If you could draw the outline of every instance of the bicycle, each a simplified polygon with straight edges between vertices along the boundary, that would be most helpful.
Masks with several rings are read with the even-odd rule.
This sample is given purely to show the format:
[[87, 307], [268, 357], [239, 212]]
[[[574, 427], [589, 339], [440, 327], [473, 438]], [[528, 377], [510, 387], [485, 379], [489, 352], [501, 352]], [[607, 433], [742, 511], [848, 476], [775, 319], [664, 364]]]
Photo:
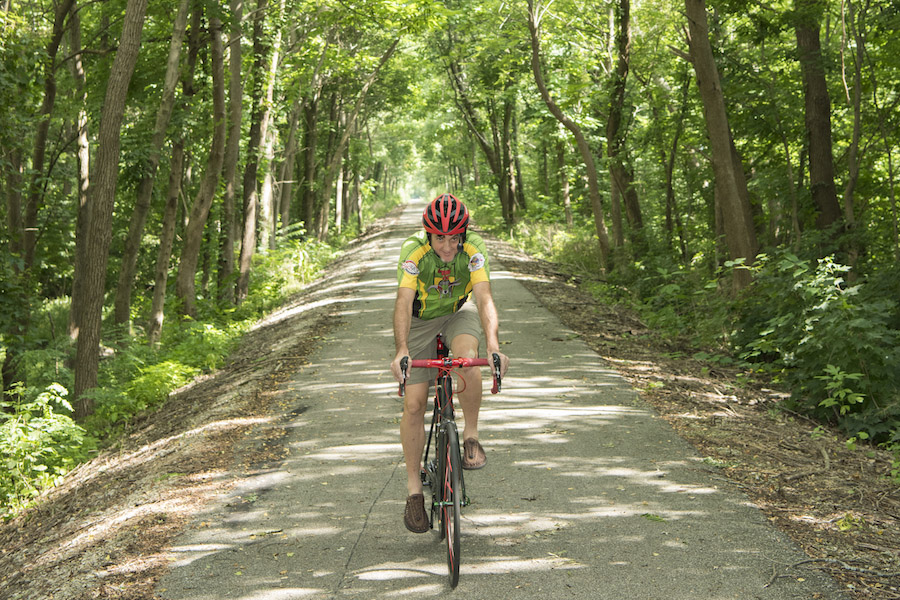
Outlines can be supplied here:
[[[500, 357], [495, 352], [492, 357], [493, 365], [485, 358], [449, 358], [449, 353], [443, 342], [442, 336], [437, 334], [438, 358], [410, 360], [405, 356], [401, 361], [404, 383], [408, 368], [437, 368], [433, 414], [424, 453], [422, 475], [423, 487], [429, 487], [431, 495], [431, 508], [429, 512], [429, 527], [434, 528], [436, 516], [440, 516], [439, 540], [446, 540], [448, 573], [451, 589], [458, 585], [460, 560], [460, 520], [461, 508], [470, 504], [466, 493], [453, 400], [453, 373], [457, 368], [493, 366], [493, 394], [499, 393], [501, 385]], [[434, 439], [434, 458], [428, 460], [432, 439]], [[405, 384], [400, 383], [399, 396], [404, 396]]]

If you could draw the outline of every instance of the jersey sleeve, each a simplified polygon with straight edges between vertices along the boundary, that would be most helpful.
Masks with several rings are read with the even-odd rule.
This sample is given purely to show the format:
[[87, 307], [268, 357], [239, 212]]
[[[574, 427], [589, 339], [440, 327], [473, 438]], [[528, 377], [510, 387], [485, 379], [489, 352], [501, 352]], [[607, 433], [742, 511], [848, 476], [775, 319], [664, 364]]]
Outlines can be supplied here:
[[423, 246], [415, 237], [411, 237], [404, 242], [402, 246], [398, 266], [398, 285], [403, 288], [418, 289], [419, 261], [428, 250], [428, 246]]
[[464, 252], [469, 255], [468, 267], [470, 274], [470, 280], [472, 285], [490, 280], [489, 260], [484, 242], [480, 236], [473, 234], [469, 234], [463, 248]]

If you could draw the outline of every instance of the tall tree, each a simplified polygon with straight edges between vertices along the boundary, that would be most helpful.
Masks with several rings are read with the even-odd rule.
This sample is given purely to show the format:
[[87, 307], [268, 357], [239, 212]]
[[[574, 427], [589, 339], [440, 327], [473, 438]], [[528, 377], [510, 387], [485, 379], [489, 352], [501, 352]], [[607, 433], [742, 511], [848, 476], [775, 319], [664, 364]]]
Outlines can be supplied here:
[[[606, 132], [611, 189], [611, 202], [615, 206], [621, 201], [625, 207], [625, 213], [633, 235], [633, 248], [638, 257], [646, 250], [643, 232], [643, 220], [636, 188], [635, 189], [633, 171], [629, 168], [625, 154], [626, 128], [625, 118], [626, 104], [626, 86], [630, 66], [631, 44], [631, 7], [630, 0], [619, 0], [614, 6], [615, 23], [614, 44], [614, 59], [610, 74], [610, 93]], [[624, 236], [620, 218], [614, 227], [615, 244], [621, 247], [624, 243]]]
[[211, 45], [212, 94], [213, 104], [213, 136], [204, 174], [197, 196], [192, 204], [189, 219], [184, 232], [184, 241], [176, 281], [176, 294], [181, 302], [181, 312], [192, 317], [195, 313], [195, 281], [204, 232], [212, 203], [220, 180], [224, 157], [226, 130], [224, 66], [224, 55], [222, 38], [221, 23], [217, 17], [211, 16], [209, 22]]
[[390, 59], [401, 39], [396, 37], [385, 51], [372, 71], [365, 80], [363, 85], [359, 91], [352, 108], [346, 116], [345, 124], [340, 137], [331, 154], [330, 159], [326, 167], [325, 182], [323, 186], [323, 192], [327, 201], [333, 181], [337, 177], [341, 161], [351, 135], [355, 129], [355, 124], [362, 108], [369, 89], [377, 78], [380, 71]]
[[500, 99], [500, 107], [492, 95], [486, 94], [483, 111], [479, 111], [473, 99], [473, 94], [466, 82], [469, 78], [464, 71], [462, 64], [453, 54], [460, 51], [454, 47], [460, 44], [455, 39], [455, 32], [451, 29], [448, 33], [446, 54], [448, 58], [446, 67], [450, 83], [454, 91], [455, 103], [470, 133], [474, 137], [486, 160], [497, 186], [504, 221], [507, 227], [511, 227], [513, 222], [513, 204], [515, 197], [515, 184], [514, 173], [510, 167], [509, 149], [505, 142], [511, 139], [510, 127], [513, 107], [510, 88], [512, 83], [510, 73], [497, 73], [502, 79], [502, 95]]
[[180, 58], [188, 19], [190, 0], [180, 0], [174, 22], [162, 92], [148, 155], [139, 186], [121, 263], [115, 297], [114, 321], [121, 326], [130, 322], [131, 298], [140, 248], [147, 217], [150, 211], [153, 188], [155, 184], [157, 171], [166, 137], [166, 133], [175, 103], [175, 90], [178, 80]]
[[[686, 14], [688, 22], [690, 54], [696, 75], [702, 101], [711, 150], [711, 160], [715, 177], [716, 205], [717, 218], [721, 218], [727, 245], [731, 260], [743, 260], [747, 266], [754, 262], [758, 249], [758, 244], [752, 217], [745, 175], [733, 141], [722, 88], [710, 41], [705, 0], [686, 0]], [[745, 269], [736, 269], [734, 282], [737, 289], [741, 289], [750, 283], [750, 272]]]
[[242, 127], [243, 84], [242, 77], [243, 0], [230, 0], [231, 14], [231, 26], [228, 44], [229, 54], [229, 120], [223, 168], [223, 177], [225, 190], [222, 207], [222, 226], [223, 232], [219, 254], [219, 267], [217, 273], [217, 285], [219, 298], [233, 303], [235, 290], [229, 283], [234, 272], [234, 257], [237, 234], [235, 214], [235, 203], [238, 187], [237, 175], [240, 150]]
[[41, 117], [36, 131], [31, 167], [32, 174], [25, 209], [23, 242], [24, 268], [30, 269], [34, 261], [36, 239], [38, 228], [38, 216], [45, 188], [44, 183], [47, 174], [44, 172], [47, 141], [50, 125], [50, 120], [55, 104], [57, 88], [56, 71], [59, 66], [56, 59], [65, 30], [66, 19], [70, 13], [75, 0], [63, 0], [57, 5], [51, 38], [47, 48], [44, 69], [44, 93], [40, 111]]
[[275, 172], [275, 148], [279, 129], [268, 126], [273, 119], [271, 114], [275, 111], [274, 100], [276, 81], [281, 59], [282, 33], [282, 24], [285, 8], [285, 0], [280, 0], [273, 20], [275, 28], [269, 60], [269, 67], [266, 73], [266, 88], [264, 104], [266, 109], [263, 115], [263, 121], [260, 154], [262, 158], [263, 175], [259, 203], [260, 207], [258, 239], [258, 248], [265, 251], [275, 248], [276, 209], [275, 204], [276, 191]]
[[72, 309], [80, 315], [73, 320], [77, 325], [77, 347], [74, 365], [74, 395], [76, 399], [75, 418], [83, 418], [93, 413], [93, 399], [84, 392], [97, 386], [101, 324], [109, 246], [112, 235], [112, 217], [118, 174], [121, 126], [125, 110], [128, 89], [141, 45], [141, 36], [148, 0], [127, 0], [121, 37], [108, 80], [99, 128], [96, 159], [92, 165], [88, 200], [90, 223], [85, 232], [89, 234], [76, 240], [76, 245], [84, 244], [83, 263], [75, 266], [81, 270], [82, 284], [76, 289], [72, 301]]
[[840, 220], [842, 216], [835, 185], [832, 143], [831, 112], [831, 102], [826, 79], [824, 59], [821, 46], [820, 31], [825, 4], [822, 0], [795, 0], [796, 24], [795, 28], [799, 59], [803, 77], [803, 89], [805, 105], [805, 120], [809, 154], [809, 184], [813, 201], [817, 209], [816, 226], [820, 229], [827, 229]]
[[605, 222], [600, 194], [598, 173], [594, 157], [586, 138], [579, 125], [563, 113], [551, 96], [543, 75], [542, 68], [540, 34], [541, 21], [547, 9], [537, 4], [532, 0], [528, 0], [528, 22], [531, 46], [531, 63], [534, 79], [543, 100], [551, 113], [574, 137], [586, 169], [589, 194], [593, 211], [595, 227], [600, 249], [601, 268], [606, 271], [610, 262], [610, 249], [607, 229]]
[[255, 250], [257, 238], [257, 221], [259, 197], [258, 192], [258, 174], [261, 144], [265, 137], [268, 122], [269, 108], [264, 101], [267, 59], [270, 47], [265, 37], [265, 21], [267, 0], [258, 0], [253, 23], [253, 70], [250, 76], [252, 84], [251, 98], [252, 108], [251, 119], [242, 186], [243, 202], [243, 222], [240, 253], [238, 267], [239, 274], [236, 289], [236, 301], [241, 302], [248, 296], [251, 261]]

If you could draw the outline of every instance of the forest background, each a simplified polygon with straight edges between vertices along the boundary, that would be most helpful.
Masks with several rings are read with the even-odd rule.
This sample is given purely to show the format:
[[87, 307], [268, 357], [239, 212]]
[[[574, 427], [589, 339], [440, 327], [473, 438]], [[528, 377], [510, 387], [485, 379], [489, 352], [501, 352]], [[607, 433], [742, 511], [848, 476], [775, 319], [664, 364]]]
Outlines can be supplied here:
[[892, 477], [900, 482], [900, 243], [894, 150], [900, 141], [900, 6], [890, 0], [698, 1], [645, 1], [305, 0], [0, 0], [0, 245], [0, 323], [4, 391], [0, 421], [0, 513], [9, 518], [127, 428], [135, 416], [160, 404], [172, 390], [215, 368], [252, 323], [312, 278], [341, 245], [398, 202], [450, 190], [468, 203], [477, 226], [507, 238], [533, 255], [555, 262], [597, 298], [639, 309], [645, 321], [700, 359], [770, 378], [789, 393], [783, 407], [844, 431], [849, 445], [878, 444], [896, 453]]

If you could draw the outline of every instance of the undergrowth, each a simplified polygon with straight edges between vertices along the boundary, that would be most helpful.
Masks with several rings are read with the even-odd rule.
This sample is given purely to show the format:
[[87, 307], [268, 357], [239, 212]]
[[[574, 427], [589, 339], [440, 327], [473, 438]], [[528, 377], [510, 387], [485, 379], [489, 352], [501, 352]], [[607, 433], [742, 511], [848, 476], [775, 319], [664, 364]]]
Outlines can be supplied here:
[[[583, 212], [572, 227], [560, 222], [560, 215], [546, 222], [530, 215], [547, 209], [529, 209], [510, 230], [504, 226], [495, 203], [483, 201], [477, 209], [478, 224], [530, 254], [560, 265], [600, 302], [624, 304], [638, 312], [644, 322], [656, 332], [694, 350], [695, 358], [765, 375], [791, 392], [784, 407], [838, 427], [854, 444], [865, 441], [892, 451], [896, 459], [891, 477], [900, 484], [900, 266], [869, 266], [867, 275], [848, 282], [849, 267], [839, 263], [833, 255], [817, 259], [814, 249], [801, 256], [780, 248], [759, 256], [752, 267], [729, 263], [720, 268], [710, 261], [711, 251], [696, 253], [690, 265], [672, 259], [675, 253], [651, 239], [651, 251], [638, 261], [627, 248], [615, 257], [617, 267], [601, 275], [598, 246], [592, 222]], [[751, 286], [736, 294], [732, 287], [732, 270], [750, 268], [754, 277]]]
[[95, 412], [82, 423], [74, 421], [69, 395], [75, 381], [70, 366], [73, 347], [65, 333], [68, 316], [68, 298], [46, 301], [32, 317], [28, 350], [21, 354], [20, 364], [27, 383], [5, 393], [0, 408], [0, 518], [8, 519], [30, 505], [46, 490], [59, 483], [64, 475], [102, 448], [115, 443], [141, 413], [158, 408], [172, 392], [192, 381], [197, 375], [218, 369], [243, 335], [258, 320], [319, 275], [323, 266], [335, 256], [337, 246], [354, 234], [356, 228], [351, 226], [329, 244], [306, 238], [303, 229], [292, 228], [278, 236], [277, 249], [255, 255], [248, 297], [237, 307], [216, 300], [214, 291], [198, 302], [195, 319], [179, 316], [174, 296], [167, 299], [162, 339], [158, 345], [148, 345], [142, 335], [146, 304], [136, 301], [133, 318], [135, 333], [124, 332], [105, 321], [103, 328], [104, 349], [98, 376], [99, 387], [88, 391], [94, 402]]

